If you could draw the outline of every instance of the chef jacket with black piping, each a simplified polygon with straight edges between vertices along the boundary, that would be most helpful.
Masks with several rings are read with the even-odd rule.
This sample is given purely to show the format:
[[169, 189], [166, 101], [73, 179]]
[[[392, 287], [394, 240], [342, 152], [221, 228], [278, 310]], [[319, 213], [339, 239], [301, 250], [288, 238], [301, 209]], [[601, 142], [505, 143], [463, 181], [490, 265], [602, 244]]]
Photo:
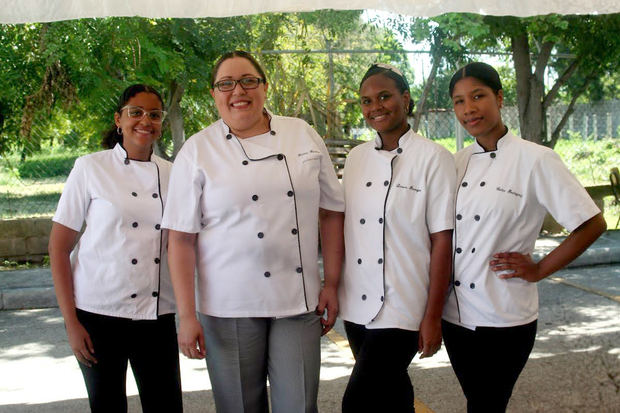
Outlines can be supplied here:
[[488, 266], [495, 253], [506, 252], [532, 253], [545, 216], [547, 211], [570, 232], [600, 212], [586, 191], [566, 167], [559, 156], [551, 149], [522, 139], [509, 132], [497, 142], [497, 150], [488, 152], [476, 142], [455, 154], [458, 177], [454, 239], [454, 277], [443, 318], [450, 322], [472, 329], [478, 326], [505, 327], [526, 324], [538, 318], [538, 297], [537, 284], [518, 278], [502, 279]]
[[399, 139], [398, 148], [391, 151], [382, 150], [381, 137], [353, 148], [346, 161], [343, 180], [345, 192], [345, 243], [346, 255], [344, 272], [339, 290], [340, 315], [345, 320], [364, 325], [369, 328], [396, 328], [417, 331], [424, 314], [429, 290], [430, 234], [453, 228], [454, 193], [456, 182], [456, 172], [452, 154], [441, 146], [409, 130]]
[[188, 139], [176, 157], [172, 171], [167, 206], [162, 226], [187, 233], [198, 233], [197, 248], [197, 310], [204, 314], [219, 317], [284, 317], [314, 311], [318, 303], [320, 284], [318, 261], [318, 208], [334, 211], [344, 211], [343, 193], [322, 138], [302, 119], [270, 115], [270, 132], [243, 139], [236, 137], [221, 119]]
[[83, 156], [77, 159], [65, 185], [53, 221], [79, 232], [85, 222], [86, 227], [71, 255], [74, 294], [76, 307], [85, 311], [103, 315], [135, 319], [156, 319], [158, 315], [175, 312], [174, 297], [167, 266], [167, 232], [161, 229], [161, 223], [171, 167], [171, 163], [154, 155], [147, 161], [129, 160], [124, 148], [118, 143], [115, 148]]

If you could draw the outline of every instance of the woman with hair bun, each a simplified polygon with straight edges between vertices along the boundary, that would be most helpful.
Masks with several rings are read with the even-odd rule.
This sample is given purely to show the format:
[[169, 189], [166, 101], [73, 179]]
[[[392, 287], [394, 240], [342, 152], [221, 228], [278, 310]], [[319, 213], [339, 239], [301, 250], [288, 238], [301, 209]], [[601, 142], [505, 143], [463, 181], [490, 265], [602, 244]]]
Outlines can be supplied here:
[[[467, 399], [467, 412], [504, 412], [511, 396], [514, 385], [528, 358], [535, 340], [538, 315], [537, 282], [570, 263], [604, 232], [606, 225], [601, 213], [587, 193], [553, 150], [524, 140], [510, 132], [502, 121], [503, 91], [498, 72], [488, 64], [477, 62], [462, 67], [452, 77], [449, 88], [455, 114], [460, 123], [475, 139], [474, 143], [456, 154], [458, 181], [454, 238], [454, 272], [449, 296], [443, 314], [443, 334], [450, 360]], [[537, 264], [530, 257], [547, 211], [571, 233], [562, 243]]]
[[[69, 343], [83, 373], [92, 412], [127, 412], [125, 387], [128, 360], [133, 371], [144, 412], [182, 412], [182, 402], [178, 350], [175, 321], [175, 303], [167, 265], [167, 233], [161, 227], [171, 163], [152, 154], [153, 145], [160, 136], [165, 112], [160, 94], [151, 87], [137, 83], [129, 87], [121, 94], [114, 116], [114, 123], [103, 139], [106, 150], [78, 158], [67, 180], [55, 214], [49, 244], [50, 264], [59, 306], [64, 318]], [[78, 236], [85, 223], [85, 229], [78, 242]]]
[[343, 179], [345, 194], [345, 267], [339, 291], [341, 316], [345, 321], [345, 329], [356, 362], [343, 398], [343, 412], [385, 411], [396, 412], [414, 412], [414, 394], [407, 368], [418, 351], [422, 358], [434, 355], [441, 346], [441, 315], [450, 274], [452, 229], [453, 225], [453, 198], [456, 176], [453, 157], [447, 150], [412, 131], [407, 118], [412, 113], [413, 105], [407, 81], [399, 70], [390, 65], [375, 64], [368, 69], [360, 84], [360, 98], [362, 113], [368, 125], [377, 132], [374, 140], [355, 147], [347, 157]]

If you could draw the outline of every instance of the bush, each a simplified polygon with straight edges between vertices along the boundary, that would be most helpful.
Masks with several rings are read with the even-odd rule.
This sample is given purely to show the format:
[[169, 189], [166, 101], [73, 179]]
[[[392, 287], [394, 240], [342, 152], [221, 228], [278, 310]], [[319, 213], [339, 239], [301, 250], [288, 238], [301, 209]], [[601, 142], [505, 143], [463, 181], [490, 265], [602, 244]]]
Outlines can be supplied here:
[[39, 179], [57, 177], [67, 177], [72, 168], [75, 160], [79, 155], [77, 154], [54, 154], [52, 155], [44, 155], [31, 158], [20, 162], [17, 168], [21, 179]]

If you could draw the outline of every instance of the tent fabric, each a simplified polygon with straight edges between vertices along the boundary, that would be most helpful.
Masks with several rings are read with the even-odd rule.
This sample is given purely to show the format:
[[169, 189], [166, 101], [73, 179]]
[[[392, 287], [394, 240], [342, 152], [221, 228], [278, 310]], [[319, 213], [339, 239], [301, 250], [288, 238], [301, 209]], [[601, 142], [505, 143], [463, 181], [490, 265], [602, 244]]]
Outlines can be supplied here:
[[413, 16], [433, 16], [449, 12], [470, 12], [479, 14], [524, 16], [541, 15], [552, 13], [565, 14], [604, 14], [620, 12], [620, 0], [518, 0], [514, 1], [498, 0], [311, 0], [127, 0], [1, 0], [0, 23], [6, 24], [11, 23], [46, 22], [72, 19], [115, 16], [138, 16], [156, 18], [176, 17], [180, 18], [215, 17], [222, 17], [270, 12], [289, 12], [310, 11], [322, 9], [372, 9]]

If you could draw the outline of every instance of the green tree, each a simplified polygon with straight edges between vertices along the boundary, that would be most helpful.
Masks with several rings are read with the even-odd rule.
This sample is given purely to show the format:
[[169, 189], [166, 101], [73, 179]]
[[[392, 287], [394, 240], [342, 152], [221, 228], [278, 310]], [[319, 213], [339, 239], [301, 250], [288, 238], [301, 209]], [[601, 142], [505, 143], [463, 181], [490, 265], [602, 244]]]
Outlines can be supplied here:
[[[217, 112], [209, 95], [210, 83], [210, 70], [214, 62], [223, 52], [238, 49], [256, 52], [270, 76], [269, 105], [277, 112], [311, 119], [326, 135], [339, 136], [343, 120], [350, 121], [344, 97], [349, 97], [350, 81], [356, 74], [351, 65], [363, 59], [313, 54], [291, 55], [262, 54], [263, 50], [290, 48], [306, 49], [344, 47], [352, 44], [349, 39], [364, 31], [359, 11], [286, 14], [265, 14], [230, 18], [186, 19], [107, 18], [101, 19], [87, 19], [41, 24], [0, 26], [0, 80], [5, 87], [0, 93], [0, 153], [12, 150], [21, 150], [24, 157], [36, 150], [44, 139], [63, 143], [65, 135], [74, 145], [97, 146], [101, 132], [111, 123], [115, 94], [132, 82], [148, 83], [162, 91], [169, 114], [160, 143], [160, 152], [174, 156], [184, 141], [186, 134], [192, 134], [217, 118]], [[62, 136], [53, 136], [59, 129], [38, 126], [51, 123], [63, 124]], [[365, 41], [376, 37], [369, 31]], [[64, 117], [70, 122], [59, 122]]]
[[406, 39], [415, 43], [428, 44], [430, 51], [431, 69], [419, 93], [413, 118], [412, 128], [417, 132], [422, 116], [427, 110], [427, 102], [438, 76], [445, 78], [446, 74], [441, 71], [450, 71], [461, 63], [466, 55], [473, 50], [484, 48], [490, 49], [495, 45], [488, 41], [489, 35], [489, 27], [483, 24], [483, 17], [479, 15], [450, 13], [432, 18], [409, 18], [397, 17], [391, 20], [390, 25]]
[[[586, 93], [590, 86], [617, 72], [620, 59], [620, 14], [592, 16], [565, 16], [553, 15], [528, 18], [500, 17], [488, 16], [484, 19], [498, 39], [508, 45], [512, 55], [515, 72], [517, 97], [521, 135], [526, 139], [549, 146], [553, 148], [579, 97]], [[560, 121], [553, 131], [548, 132], [546, 112], [550, 105], [556, 101], [563, 90], [569, 105]], [[549, 90], [545, 89], [545, 73], [548, 69], [557, 73], [557, 78]], [[560, 59], [553, 52], [571, 53], [572, 59]]]

